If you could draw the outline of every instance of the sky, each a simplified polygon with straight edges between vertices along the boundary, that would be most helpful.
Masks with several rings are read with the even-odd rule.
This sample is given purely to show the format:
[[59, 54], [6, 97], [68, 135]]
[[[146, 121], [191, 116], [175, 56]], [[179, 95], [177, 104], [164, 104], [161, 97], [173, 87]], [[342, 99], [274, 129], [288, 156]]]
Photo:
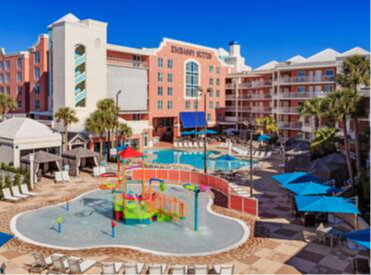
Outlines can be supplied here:
[[231, 0], [227, 1], [211, 0], [86, 0], [15, 0], [13, 1], [1, 1], [0, 34], [0, 46], [8, 53], [27, 49], [36, 42], [38, 34], [47, 32], [47, 26], [68, 13], [72, 13], [81, 19], [92, 19], [108, 22], [108, 43], [136, 47], [157, 47], [164, 36], [171, 38], [217, 48], [222, 47], [228, 50], [228, 42], [235, 39], [240, 43], [242, 55], [246, 58], [246, 63], [254, 68], [273, 60], [283, 61], [297, 54], [307, 57], [329, 47], [341, 52], [357, 46], [370, 50], [370, 0], [364, 0]]

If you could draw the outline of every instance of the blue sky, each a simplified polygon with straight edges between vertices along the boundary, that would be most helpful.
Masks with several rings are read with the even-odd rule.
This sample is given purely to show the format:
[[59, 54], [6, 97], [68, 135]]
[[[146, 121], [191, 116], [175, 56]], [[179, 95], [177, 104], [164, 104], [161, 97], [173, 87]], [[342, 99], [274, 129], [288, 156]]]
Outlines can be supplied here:
[[307, 57], [325, 48], [332, 48], [341, 52], [358, 45], [370, 51], [370, 2], [366, 0], [345, 1], [341, 0], [241, 0], [220, 1], [216, 0], [153, 0], [147, 1], [119, 0], [38, 0], [30, 1], [17, 0], [13, 1], [2, 1], [0, 7], [2, 11], [0, 19], [0, 47], [4, 47], [7, 52], [25, 50], [35, 42], [39, 33], [46, 33], [48, 25], [70, 11], [81, 19], [89, 18], [108, 22], [108, 43], [137, 47], [157, 47], [163, 36], [209, 46], [227, 48], [230, 40], [235, 39], [240, 42], [243, 54], [249, 65], [256, 67], [272, 60], [282, 61], [298, 54]]

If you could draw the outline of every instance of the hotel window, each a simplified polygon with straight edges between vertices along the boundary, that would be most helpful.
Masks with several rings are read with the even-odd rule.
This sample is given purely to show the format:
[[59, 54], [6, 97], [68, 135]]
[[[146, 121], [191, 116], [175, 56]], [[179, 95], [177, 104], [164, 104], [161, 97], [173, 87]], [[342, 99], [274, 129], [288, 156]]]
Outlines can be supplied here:
[[172, 110], [173, 108], [173, 101], [168, 101], [167, 104], [167, 108], [168, 110]]
[[161, 100], [157, 102], [157, 106], [158, 104], [157, 108], [158, 110], [162, 110], [163, 108], [163, 101]]
[[213, 78], [209, 78], [209, 85], [212, 86], [213, 84]]
[[219, 74], [220, 74], [220, 67], [216, 67], [216, 73]]
[[185, 103], [185, 107], [186, 109], [190, 109], [191, 107], [191, 102], [190, 101], [186, 101]]
[[10, 94], [10, 86], [7, 86], [6, 88], [6, 92], [9, 96]]
[[19, 97], [21, 94], [22, 96], [22, 87], [20, 86], [19, 85], [17, 89]]
[[209, 66], [209, 72], [211, 75], [214, 71], [214, 67], [213, 66]]
[[37, 82], [37, 84], [35, 84], [34, 91], [34, 93], [38, 95], [39, 93], [40, 95], [40, 86]]
[[325, 85], [324, 90], [326, 92], [333, 92], [334, 90], [334, 89], [333, 85]]
[[7, 72], [5, 81], [8, 85], [10, 82], [10, 74], [8, 73]]
[[304, 75], [305, 75], [304, 71], [298, 71], [297, 75], [298, 81], [304, 81]]
[[173, 81], [173, 74], [169, 73], [167, 77], [168, 78], [168, 82], [172, 83]]
[[209, 109], [213, 109], [214, 107], [213, 102], [211, 100], [209, 103]]
[[22, 101], [21, 100], [17, 100], [17, 105], [18, 109], [21, 109], [22, 107]]
[[34, 77], [36, 81], [37, 80], [40, 78], [40, 68], [35, 68], [35, 69], [34, 75], [35, 73]]
[[22, 58], [18, 58], [17, 63], [17, 69], [20, 70], [22, 69]]
[[326, 80], [333, 80], [334, 76], [334, 71], [332, 70], [326, 70]]
[[163, 87], [162, 86], [158, 86], [158, 91], [157, 92], [158, 96], [162, 96], [163, 94]]
[[167, 94], [168, 96], [172, 96], [173, 94], [173, 88], [172, 87], [168, 87], [167, 90]]
[[39, 110], [40, 108], [40, 100], [35, 100], [35, 107], [34, 105], [35, 109], [35, 110]]
[[216, 108], [220, 108], [220, 102], [216, 102]]
[[6, 63], [5, 67], [8, 72], [10, 69], [10, 61], [6, 61], [5, 65]]
[[194, 101], [194, 109], [196, 109], [197, 111], [198, 107], [198, 101]]
[[2, 62], [0, 62], [0, 71], [1, 73], [4, 69], [4, 63]]
[[297, 91], [297, 92], [302, 93], [304, 93], [305, 89], [304, 86], [298, 86]]
[[220, 84], [220, 79], [218, 77], [216, 80], [216, 85], [219, 86]]
[[162, 58], [158, 58], [157, 62], [158, 60], [158, 68], [163, 68], [163, 59]]
[[190, 61], [186, 63], [186, 97], [196, 97], [198, 93], [199, 77], [199, 66], [196, 62]]
[[173, 60], [172, 59], [168, 59], [167, 64], [168, 69], [172, 69], [173, 67]]
[[209, 93], [209, 97], [213, 97], [214, 95], [213, 89], [210, 88]]
[[0, 84], [3, 84], [4, 82], [4, 75], [2, 74], [0, 74]]
[[211, 113], [208, 113], [207, 116], [207, 121], [211, 121]]
[[35, 64], [39, 64], [40, 62], [40, 52], [36, 51], [35, 53], [34, 51], [34, 62]]
[[219, 98], [220, 96], [220, 90], [216, 90], [216, 97]]
[[17, 74], [17, 82], [20, 83], [22, 82], [22, 74], [23, 73], [19, 72]]
[[162, 82], [163, 80], [163, 73], [158, 72], [158, 82]]
[[133, 66], [136, 67], [140, 67], [141, 61], [141, 57], [138, 55], [133, 55]]

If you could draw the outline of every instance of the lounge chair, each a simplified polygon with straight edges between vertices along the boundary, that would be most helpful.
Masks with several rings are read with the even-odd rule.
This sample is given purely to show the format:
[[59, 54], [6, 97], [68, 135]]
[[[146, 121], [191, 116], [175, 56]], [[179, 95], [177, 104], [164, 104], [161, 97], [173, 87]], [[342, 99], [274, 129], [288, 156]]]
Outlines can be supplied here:
[[148, 273], [151, 274], [165, 274], [166, 268], [166, 264], [150, 264], [148, 267]]
[[188, 142], [188, 148], [193, 149], [193, 145], [192, 142]]
[[199, 148], [204, 148], [204, 144], [201, 140], [199, 143]]
[[368, 259], [364, 258], [356, 258], [354, 259], [353, 260], [353, 268], [355, 273], [358, 274], [370, 274], [370, 264]]
[[178, 148], [178, 142], [173, 142], [173, 146], [174, 148]]
[[28, 272], [31, 273], [41, 273], [47, 269], [52, 265], [52, 262], [51, 257], [47, 257], [46, 259], [42, 253], [33, 253], [34, 261], [29, 268]]
[[27, 184], [23, 184], [19, 187], [21, 188], [21, 192], [26, 195], [31, 196], [37, 196], [38, 194], [39, 193], [31, 192], [29, 190]]
[[9, 201], [16, 202], [22, 199], [19, 197], [14, 197], [11, 193], [9, 188], [6, 188], [2, 190], [3, 194], [3, 198], [5, 201]]
[[215, 270], [217, 274], [233, 274], [234, 269], [234, 265], [233, 264], [230, 264], [226, 265], [216, 265], [214, 266], [214, 270]]
[[66, 274], [69, 270], [69, 265], [68, 261], [64, 256], [60, 255], [53, 255], [51, 256], [52, 264], [49, 268], [48, 274]]
[[194, 148], [199, 148], [199, 146], [197, 142], [194, 142], [193, 145]]
[[123, 263], [115, 262], [102, 262], [101, 264], [102, 270], [101, 274], [107, 274], [105, 275], [115, 274], [119, 274], [121, 270], [122, 268], [123, 270], [124, 265]]
[[170, 269], [173, 275], [174, 274], [180, 274], [178, 275], [184, 274], [188, 274], [188, 267], [185, 265], [175, 265], [170, 268]]
[[180, 142], [179, 141], [178, 148], [183, 148], [183, 144], [184, 143]]
[[72, 274], [82, 274], [86, 272], [93, 267], [96, 263], [96, 261], [87, 259], [88, 260], [81, 261], [80, 259], [72, 258], [68, 258], [69, 269], [69, 273]]
[[12, 185], [11, 190], [13, 194], [13, 196], [22, 198], [23, 199], [29, 198], [30, 197], [29, 195], [21, 194], [19, 189], [18, 186], [13, 186]]
[[124, 274], [141, 274], [144, 268], [144, 264], [140, 263], [125, 263], [124, 266]]
[[184, 142], [183, 144], [183, 148], [189, 148], [188, 143], [189, 142]]
[[208, 266], [206, 265], [196, 265], [195, 264], [194, 269], [195, 274], [208, 274]]
[[68, 171], [62, 171], [62, 178], [64, 182], [70, 182], [70, 179]]
[[62, 172], [56, 172], [55, 175], [55, 181], [56, 183], [63, 182], [65, 181], [63, 181]]
[[100, 175], [100, 168], [101, 167], [97, 166], [93, 168], [93, 177], [99, 177]]

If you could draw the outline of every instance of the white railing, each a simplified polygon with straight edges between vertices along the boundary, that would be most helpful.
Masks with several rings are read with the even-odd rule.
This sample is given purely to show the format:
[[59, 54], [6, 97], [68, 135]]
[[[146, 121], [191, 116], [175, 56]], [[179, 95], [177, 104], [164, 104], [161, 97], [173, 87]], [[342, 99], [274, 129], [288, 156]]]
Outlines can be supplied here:
[[226, 85], [226, 89], [232, 89], [236, 88], [236, 84], [232, 83], [227, 83]]
[[264, 94], [251, 94], [250, 97], [252, 99], [260, 99], [258, 100], [265, 99], [271, 99], [272, 97], [272, 95], [270, 94], [265, 93], [267, 94], [262, 93]]
[[299, 111], [297, 107], [277, 107], [279, 108], [275, 108], [274, 111], [280, 113], [295, 114], [299, 114]]
[[269, 107], [251, 107], [251, 111], [254, 112], [271, 112], [271, 108]]
[[259, 81], [257, 82], [251, 82], [241, 83], [239, 84], [239, 88], [254, 88], [267, 87], [272, 86], [272, 81]]
[[277, 125], [279, 128], [296, 129], [301, 129], [302, 127], [302, 123], [300, 122], [278, 122]]
[[278, 82], [286, 84], [287, 83], [310, 83], [329, 82], [333, 82], [335, 81], [334, 76], [306, 76], [300, 77], [296, 76], [298, 77], [283, 77], [278, 79]]
[[111, 65], [119, 65], [127, 67], [142, 68], [148, 68], [148, 63], [143, 61], [137, 61], [129, 59], [119, 58], [115, 57], [107, 56], [107, 63]]

